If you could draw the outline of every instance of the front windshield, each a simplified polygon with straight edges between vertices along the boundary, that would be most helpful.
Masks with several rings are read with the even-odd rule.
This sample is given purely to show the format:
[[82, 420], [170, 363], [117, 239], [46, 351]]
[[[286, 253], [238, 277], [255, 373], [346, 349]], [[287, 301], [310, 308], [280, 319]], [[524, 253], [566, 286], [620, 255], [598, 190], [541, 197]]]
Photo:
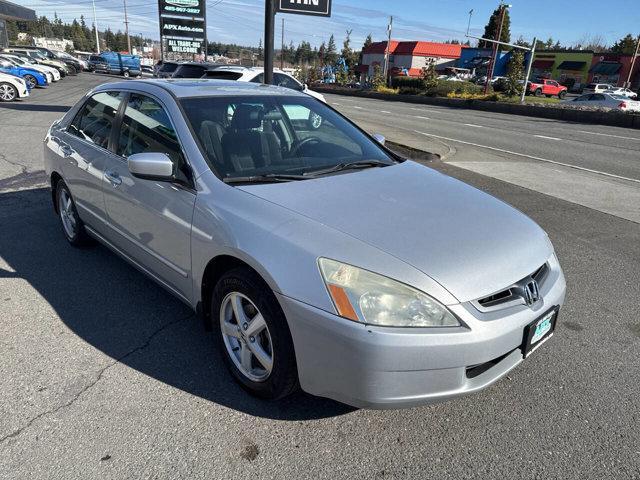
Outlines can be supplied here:
[[185, 113], [202, 146], [204, 154], [213, 170], [224, 179], [239, 177], [271, 175], [307, 175], [339, 165], [354, 162], [380, 162], [391, 164], [395, 161], [378, 145], [340, 115], [315, 99], [302, 97], [243, 96], [239, 97], [220, 97], [190, 98], [182, 100]]

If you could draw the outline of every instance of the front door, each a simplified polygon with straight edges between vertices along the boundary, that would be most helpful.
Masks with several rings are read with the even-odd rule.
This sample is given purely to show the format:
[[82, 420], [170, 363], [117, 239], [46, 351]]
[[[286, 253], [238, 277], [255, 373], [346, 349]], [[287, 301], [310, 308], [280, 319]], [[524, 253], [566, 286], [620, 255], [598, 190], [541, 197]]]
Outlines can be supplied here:
[[[192, 218], [196, 195], [191, 185], [190, 171], [169, 116], [158, 100], [146, 95], [131, 92], [127, 99], [120, 128], [113, 147], [115, 154], [107, 163], [104, 174], [104, 195], [106, 211], [111, 232], [109, 239], [189, 301], [192, 294], [191, 259], [191, 243], [190, 238]], [[175, 181], [171, 182], [136, 178], [128, 171], [127, 156], [145, 152], [163, 152], [173, 160]]]

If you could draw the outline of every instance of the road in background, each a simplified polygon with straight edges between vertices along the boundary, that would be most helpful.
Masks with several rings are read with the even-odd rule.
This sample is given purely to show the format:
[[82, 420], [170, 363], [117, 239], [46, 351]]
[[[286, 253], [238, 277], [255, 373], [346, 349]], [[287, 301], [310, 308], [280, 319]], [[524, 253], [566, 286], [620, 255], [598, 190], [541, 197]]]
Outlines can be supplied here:
[[[42, 139], [47, 128], [92, 85], [115, 78], [82, 75], [58, 87], [36, 92], [30, 100], [0, 107], [0, 353], [0, 479], [161, 478], [384, 479], [388, 478], [487, 479], [630, 479], [640, 477], [639, 397], [640, 393], [639, 224], [439, 161], [428, 165], [491, 193], [527, 213], [548, 232], [555, 245], [568, 281], [568, 295], [555, 336], [512, 372], [485, 391], [447, 403], [400, 411], [355, 410], [331, 401], [300, 394], [273, 404], [248, 397], [228, 375], [210, 337], [187, 308], [102, 246], [78, 250], [67, 245], [52, 207], [42, 168]], [[486, 149], [452, 143], [452, 159], [474, 157], [482, 161]], [[495, 133], [474, 134], [468, 126], [463, 139], [493, 145]], [[469, 124], [481, 124], [478, 112], [456, 111]], [[425, 137], [423, 141], [447, 151], [446, 145]], [[495, 153], [496, 162], [517, 160]], [[355, 108], [348, 115], [360, 121]], [[483, 123], [502, 121], [484, 117]]]
[[466, 169], [640, 223], [640, 130], [565, 122], [546, 119], [455, 108], [432, 106], [337, 95], [326, 95], [328, 102], [368, 131], [381, 133], [392, 141], [440, 154], [446, 162]]

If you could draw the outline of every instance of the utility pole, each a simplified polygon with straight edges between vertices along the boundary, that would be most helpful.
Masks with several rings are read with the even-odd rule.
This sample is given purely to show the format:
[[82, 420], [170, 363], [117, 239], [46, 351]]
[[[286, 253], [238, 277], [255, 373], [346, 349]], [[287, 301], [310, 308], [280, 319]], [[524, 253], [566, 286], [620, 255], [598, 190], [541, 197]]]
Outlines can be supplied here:
[[265, 0], [265, 27], [264, 31], [265, 38], [264, 45], [265, 43], [264, 60], [264, 83], [268, 85], [273, 83], [274, 46], [274, 39], [275, 9], [274, 0]]
[[282, 21], [281, 44], [280, 66], [281, 71], [284, 67], [284, 37], [285, 23], [285, 19], [283, 16]]
[[[492, 55], [487, 73], [487, 77], [484, 88], [484, 94], [486, 95], [488, 92], [488, 88], [493, 76], [494, 69], [498, 52], [499, 52], [498, 44], [494, 42], [492, 50]], [[506, 10], [511, 5], [506, 5], [501, 3], [500, 6], [501, 13], [500, 18], [500, 22], [497, 36], [496, 41], [500, 41], [501, 37]]]
[[95, 36], [96, 44], [96, 53], [99, 54], [100, 52], [98, 29], [96, 11], [95, 4], [95, 0], [92, 0], [93, 11], [94, 21]]
[[537, 41], [538, 40], [534, 36], [531, 49], [529, 53], [530, 54], [528, 59], [526, 71], [524, 79], [523, 87], [521, 95], [520, 103], [524, 105], [525, 103], [525, 97], [527, 92], [529, 77], [531, 73], [532, 65], [534, 59]]
[[631, 79], [636, 60], [637, 57], [640, 52], [640, 36], [639, 34], [637, 41], [634, 55], [633, 55], [630, 68], [627, 79], [624, 86], [626, 88], [631, 88]]
[[392, 35], [393, 17], [394, 16], [390, 16], [388, 27], [388, 39], [385, 51], [384, 66], [383, 72], [385, 80], [385, 84], [389, 81], [387, 79], [388, 75], [390, 51], [390, 44]]
[[129, 54], [131, 54], [131, 44], [129, 34], [129, 29], [128, 25], [129, 25], [127, 13], [127, 7], [126, 0], [122, 0], [124, 1], [124, 17], [125, 31], [127, 39], [127, 49]]

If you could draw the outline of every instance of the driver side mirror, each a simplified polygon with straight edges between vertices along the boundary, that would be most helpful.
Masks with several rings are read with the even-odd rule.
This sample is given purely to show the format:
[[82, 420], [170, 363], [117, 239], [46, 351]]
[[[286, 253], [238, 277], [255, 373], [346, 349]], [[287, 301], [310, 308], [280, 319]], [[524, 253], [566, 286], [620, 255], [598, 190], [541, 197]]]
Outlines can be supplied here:
[[379, 144], [384, 145], [385, 145], [386, 139], [384, 136], [378, 133], [377, 133], [373, 135], [373, 139], [377, 141]]
[[130, 155], [127, 160], [129, 172], [136, 177], [143, 179], [166, 181], [173, 181], [174, 177], [173, 173], [174, 165], [171, 159], [165, 153], [155, 152], [147, 152]]

